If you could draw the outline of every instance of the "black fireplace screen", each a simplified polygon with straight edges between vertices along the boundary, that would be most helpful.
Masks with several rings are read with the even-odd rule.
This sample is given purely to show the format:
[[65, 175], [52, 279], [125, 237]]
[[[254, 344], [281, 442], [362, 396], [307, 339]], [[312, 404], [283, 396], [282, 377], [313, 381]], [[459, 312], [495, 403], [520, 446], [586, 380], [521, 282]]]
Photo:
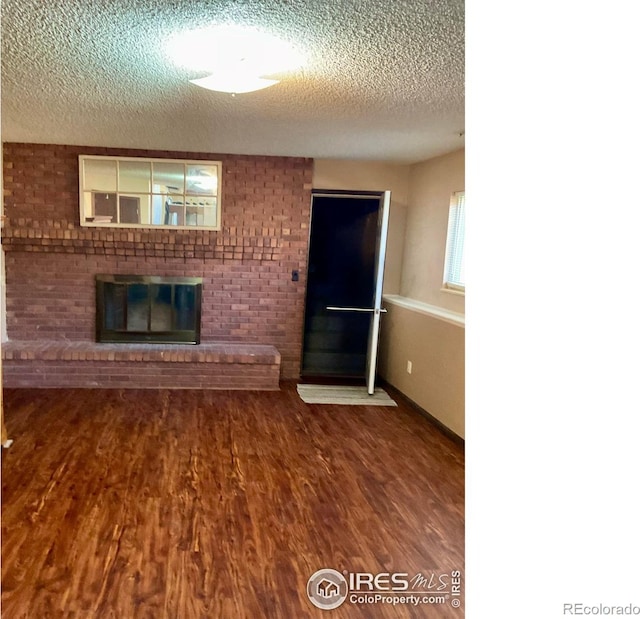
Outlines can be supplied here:
[[137, 343], [181, 343], [200, 344], [202, 278], [144, 276], [128, 275], [96, 275], [96, 338], [98, 342]]

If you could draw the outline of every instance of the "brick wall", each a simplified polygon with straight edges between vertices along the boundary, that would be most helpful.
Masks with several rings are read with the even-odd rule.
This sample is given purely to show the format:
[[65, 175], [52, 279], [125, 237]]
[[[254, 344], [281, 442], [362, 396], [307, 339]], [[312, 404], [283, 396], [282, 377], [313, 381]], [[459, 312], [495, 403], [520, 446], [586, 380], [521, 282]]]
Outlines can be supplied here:
[[[312, 168], [312, 160], [303, 158], [249, 156], [7, 143], [4, 147], [4, 201], [6, 218], [2, 241], [6, 252], [7, 326], [9, 340], [94, 341], [95, 295], [95, 273], [199, 276], [203, 278], [202, 343], [236, 342], [274, 345], [282, 355], [282, 378], [297, 378], [300, 365]], [[222, 164], [222, 227], [221, 231], [82, 228], [79, 224], [78, 183], [78, 154], [221, 160]], [[300, 281], [291, 282], [291, 271], [300, 271]]]

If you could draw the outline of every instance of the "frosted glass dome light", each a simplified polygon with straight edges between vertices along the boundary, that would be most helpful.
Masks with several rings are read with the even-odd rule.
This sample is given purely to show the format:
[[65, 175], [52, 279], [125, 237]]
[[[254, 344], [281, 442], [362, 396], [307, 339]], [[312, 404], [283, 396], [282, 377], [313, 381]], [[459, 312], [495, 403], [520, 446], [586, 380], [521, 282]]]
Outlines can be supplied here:
[[304, 58], [293, 46], [257, 29], [232, 26], [217, 26], [209, 28], [180, 33], [169, 40], [166, 50], [173, 62], [190, 70], [210, 73], [209, 76], [190, 80], [193, 84], [213, 90], [232, 93], [243, 93], [262, 89], [277, 84], [280, 80], [266, 77], [297, 69], [304, 65]]

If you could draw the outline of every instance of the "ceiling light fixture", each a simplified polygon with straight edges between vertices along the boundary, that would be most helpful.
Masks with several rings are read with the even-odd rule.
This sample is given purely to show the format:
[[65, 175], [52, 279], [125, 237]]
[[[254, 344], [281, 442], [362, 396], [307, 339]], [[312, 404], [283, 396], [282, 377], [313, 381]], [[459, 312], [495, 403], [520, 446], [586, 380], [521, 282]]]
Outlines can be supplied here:
[[203, 78], [189, 80], [191, 83], [210, 90], [235, 94], [256, 91], [272, 86], [280, 82], [276, 80], [262, 78], [252, 73], [247, 73], [242, 70], [241, 64], [237, 64], [226, 69]]
[[194, 84], [211, 90], [235, 94], [260, 90], [277, 84], [280, 80], [266, 77], [291, 71], [303, 66], [304, 60], [301, 54], [290, 45], [272, 36], [253, 28], [242, 28], [234, 26], [220, 26], [211, 28], [182, 33], [172, 38], [167, 45], [167, 52], [175, 63], [195, 71], [207, 71], [210, 76], [189, 80]]

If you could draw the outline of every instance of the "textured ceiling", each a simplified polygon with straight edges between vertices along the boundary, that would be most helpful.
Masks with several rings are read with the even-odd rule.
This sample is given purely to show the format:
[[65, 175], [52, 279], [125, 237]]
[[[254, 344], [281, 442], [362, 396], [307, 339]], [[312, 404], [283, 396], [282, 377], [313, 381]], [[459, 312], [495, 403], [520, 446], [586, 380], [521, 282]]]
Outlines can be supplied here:
[[[189, 0], [86, 0], [82, 3], [65, 0], [2, 0], [2, 140], [210, 152], [385, 160], [414, 163], [464, 146], [464, 124], [464, 4], [462, 0]], [[306, 67], [284, 76], [279, 84], [261, 91], [234, 96], [207, 91], [187, 81], [207, 74], [178, 67], [167, 58], [166, 41], [178, 32], [217, 24], [233, 24], [257, 27], [292, 44], [307, 57]]]

